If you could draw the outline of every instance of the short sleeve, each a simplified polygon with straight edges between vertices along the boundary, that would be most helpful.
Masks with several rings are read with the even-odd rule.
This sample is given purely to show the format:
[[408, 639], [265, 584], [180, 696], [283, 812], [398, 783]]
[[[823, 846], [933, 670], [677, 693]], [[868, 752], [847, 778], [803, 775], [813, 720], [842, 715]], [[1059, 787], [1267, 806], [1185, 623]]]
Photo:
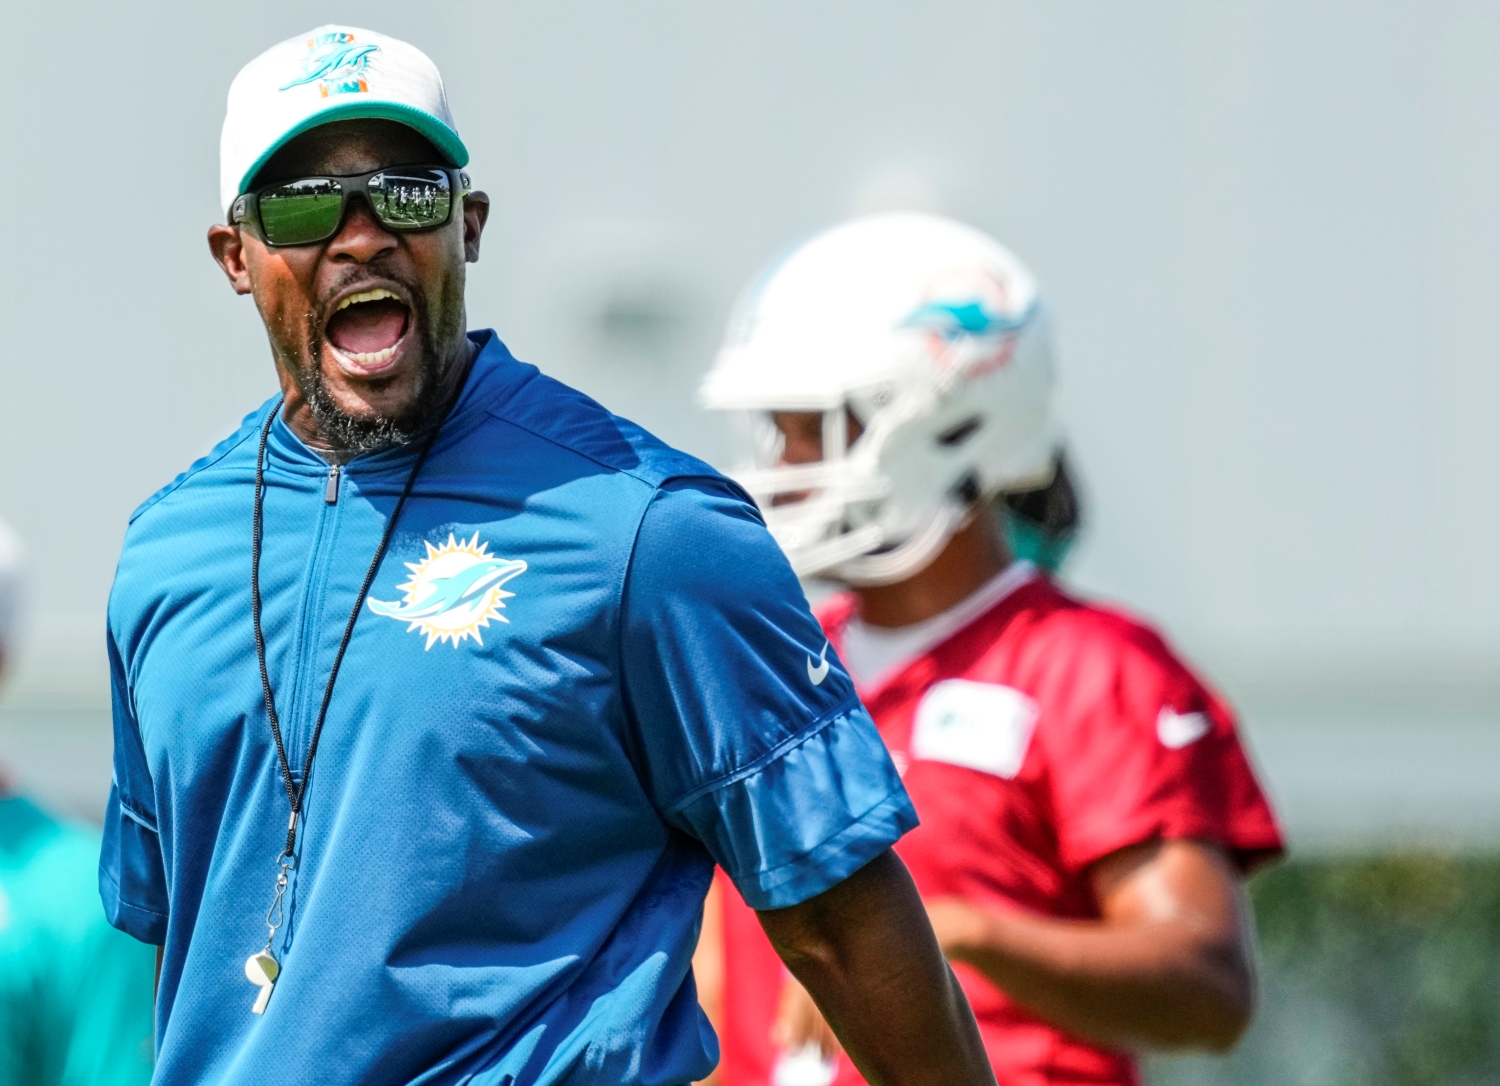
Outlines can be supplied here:
[[99, 874], [100, 893], [110, 924], [142, 941], [157, 945], [165, 944], [168, 909], [168, 896], [151, 777], [134, 712], [126, 672], [112, 633], [107, 640], [111, 672], [114, 740], [113, 779], [104, 822]]
[[833, 886], [892, 845], [917, 819], [879, 734], [855, 695], [851, 681], [811, 614], [801, 588], [752, 504], [722, 479], [697, 478], [671, 482], [658, 490], [640, 523], [622, 600], [621, 678], [634, 748], [653, 801], [669, 824], [701, 841], [753, 908], [772, 909], [796, 904]]
[[1199, 839], [1222, 846], [1244, 871], [1282, 851], [1282, 837], [1269, 804], [1256, 779], [1229, 707], [1192, 674], [1152, 631], [1137, 627], [1096, 632], [1082, 639], [1066, 670], [1053, 679], [1071, 686], [1058, 719], [1040, 725], [1037, 738], [1046, 748], [1061, 861], [1076, 872], [1120, 849], [1154, 839]]

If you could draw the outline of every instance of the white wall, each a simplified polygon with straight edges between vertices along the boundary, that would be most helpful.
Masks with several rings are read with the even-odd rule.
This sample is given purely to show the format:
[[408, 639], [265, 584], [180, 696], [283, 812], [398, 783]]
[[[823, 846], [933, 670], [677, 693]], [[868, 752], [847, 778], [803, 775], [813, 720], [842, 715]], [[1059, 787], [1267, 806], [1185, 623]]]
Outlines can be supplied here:
[[117, 5], [68, 0], [9, 10], [0, 85], [7, 165], [0, 172], [0, 512], [27, 536], [37, 557], [34, 641], [21, 692], [77, 686], [101, 664], [100, 615], [126, 515], [272, 390], [270, 363], [250, 303], [232, 296], [206, 255], [202, 231], [215, 216], [217, 130], [228, 79], [252, 53], [319, 20], [346, 19], [416, 41], [443, 67], [479, 183], [495, 197], [495, 216], [470, 294], [471, 322], [497, 327], [517, 352], [694, 451], [722, 458], [714, 426], [691, 409], [691, 391], [739, 285], [775, 252], [855, 208], [898, 197], [940, 207], [995, 231], [1036, 268], [1060, 315], [1067, 415], [1090, 499], [1089, 539], [1073, 572], [1081, 583], [1152, 614], [1245, 701], [1265, 735], [1300, 736], [1328, 704], [1358, 727], [1366, 708], [1407, 732], [1441, 718], [1486, 727], [1500, 717], [1500, 576], [1496, 567], [1500, 319], [1500, 8], [1463, 2], [1174, 3], [774, 0], [751, 4], [664, 2], [205, 4]]

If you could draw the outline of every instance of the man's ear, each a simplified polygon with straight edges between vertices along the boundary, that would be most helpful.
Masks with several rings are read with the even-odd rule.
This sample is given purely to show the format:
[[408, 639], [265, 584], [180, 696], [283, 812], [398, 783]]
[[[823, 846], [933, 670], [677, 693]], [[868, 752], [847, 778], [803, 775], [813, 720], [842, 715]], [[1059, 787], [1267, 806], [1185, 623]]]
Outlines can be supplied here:
[[479, 256], [481, 235], [489, 215], [490, 203], [488, 195], [481, 191], [474, 191], [465, 196], [463, 206], [465, 262], [477, 262]]
[[242, 295], [251, 293], [252, 289], [246, 261], [241, 228], [234, 225], [214, 225], [209, 228], [207, 239], [212, 256], [225, 273], [236, 293]]

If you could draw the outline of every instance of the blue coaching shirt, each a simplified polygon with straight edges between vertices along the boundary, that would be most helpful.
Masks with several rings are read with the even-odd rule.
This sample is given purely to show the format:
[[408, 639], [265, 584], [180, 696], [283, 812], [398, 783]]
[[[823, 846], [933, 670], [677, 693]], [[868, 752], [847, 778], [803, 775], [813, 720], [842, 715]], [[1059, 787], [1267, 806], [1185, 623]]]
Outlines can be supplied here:
[[[258, 431], [273, 403], [133, 515], [108, 610], [117, 749], [99, 883], [111, 921], [140, 940], [165, 945], [157, 1014], [158, 1084], [276, 1082], [290, 1072], [325, 1086], [343, 1083], [685, 1083], [710, 1071], [717, 1046], [697, 1003], [689, 965], [713, 862], [722, 865], [754, 907], [783, 908], [826, 890], [885, 849], [917, 821], [878, 735], [825, 641], [792, 574], [749, 501], [719, 475], [512, 357], [493, 333], [474, 334], [482, 350], [408, 501], [347, 649], [308, 789], [287, 919], [273, 946], [283, 970], [262, 1018], [243, 962], [260, 948], [289, 810], [262, 701], [250, 616], [251, 517]], [[268, 444], [262, 584], [268, 665], [292, 765], [300, 769], [343, 626], [415, 454], [408, 448], [355, 458], [337, 476], [278, 419]]]

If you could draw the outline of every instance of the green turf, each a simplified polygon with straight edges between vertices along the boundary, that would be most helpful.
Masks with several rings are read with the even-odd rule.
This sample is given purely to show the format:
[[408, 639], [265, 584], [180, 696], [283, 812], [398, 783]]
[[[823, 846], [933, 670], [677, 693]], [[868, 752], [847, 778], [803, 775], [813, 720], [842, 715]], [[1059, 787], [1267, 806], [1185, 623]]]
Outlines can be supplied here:
[[267, 230], [271, 240], [276, 243], [287, 243], [287, 239], [294, 239], [326, 233], [331, 219], [337, 216], [342, 200], [340, 193], [322, 195], [286, 197], [262, 200], [262, 223], [276, 223], [274, 231]]
[[1189, 1058], [1150, 1061], [1148, 1080], [1153, 1086], [1474, 1086], [1500, 1083], [1500, 857], [1453, 857], [1415, 854], [1287, 862], [1256, 877], [1252, 884], [1263, 963], [1262, 1004], [1255, 1024], [1237, 1051], [1227, 1059]]

